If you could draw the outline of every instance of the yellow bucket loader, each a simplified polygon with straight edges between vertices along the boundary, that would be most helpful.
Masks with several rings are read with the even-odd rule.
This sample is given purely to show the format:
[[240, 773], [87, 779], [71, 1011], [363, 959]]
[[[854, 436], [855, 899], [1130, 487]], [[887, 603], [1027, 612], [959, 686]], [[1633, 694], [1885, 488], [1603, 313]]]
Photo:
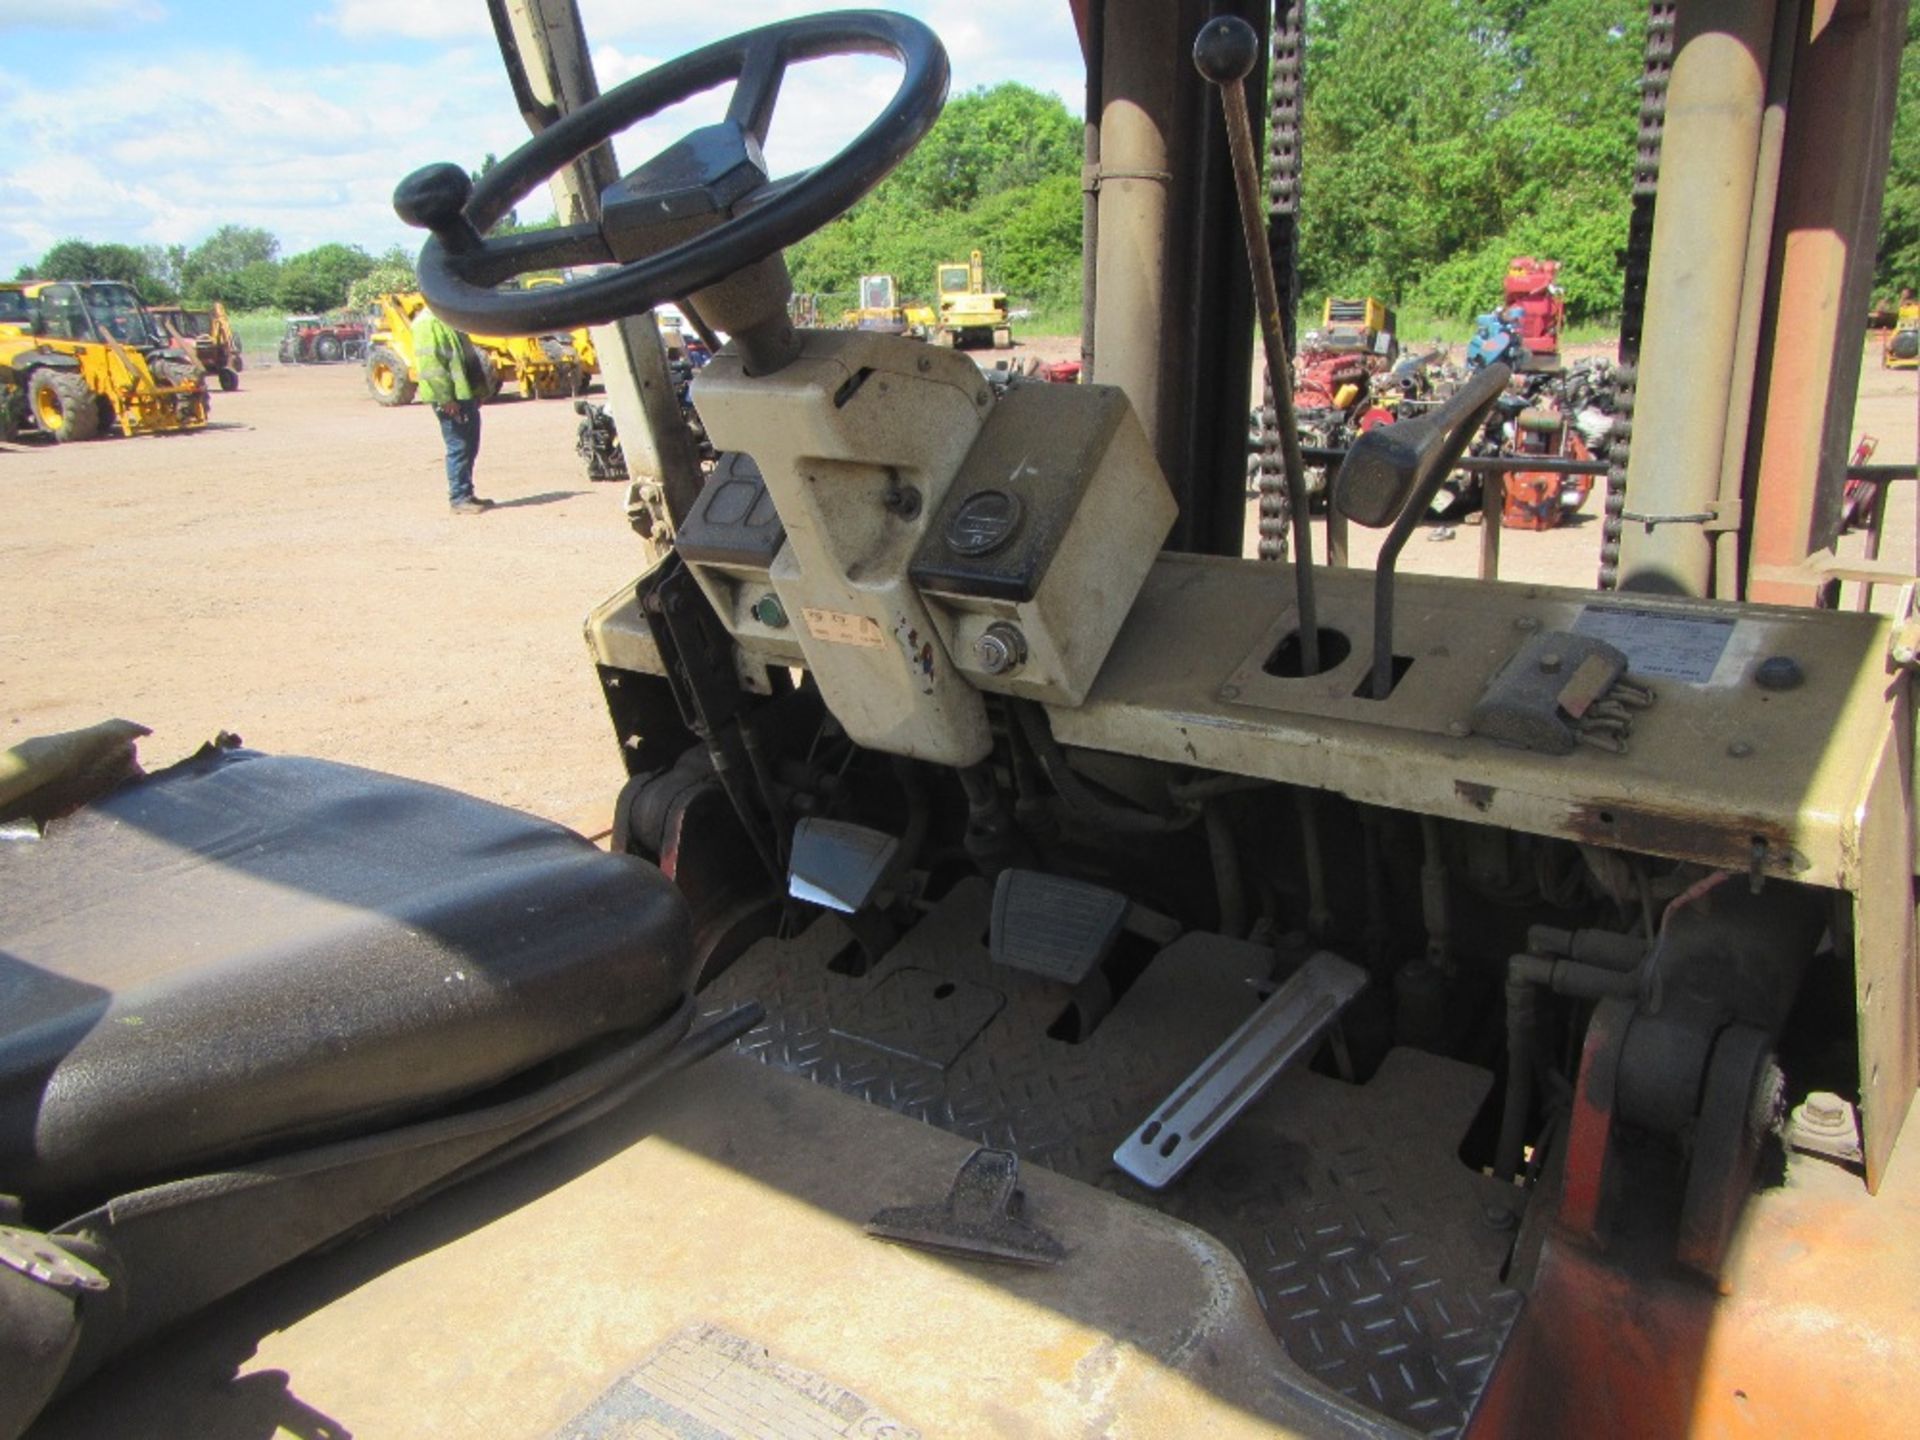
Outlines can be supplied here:
[[205, 425], [209, 409], [206, 385], [197, 363], [171, 341], [151, 319], [134, 288], [119, 282], [30, 281], [0, 285], [0, 366], [12, 371], [25, 400], [24, 427], [50, 436], [56, 442], [96, 438], [117, 425], [124, 435], [184, 430]]
[[[469, 336], [486, 365], [489, 379], [482, 401], [493, 399], [506, 384], [516, 383], [527, 398], [563, 398], [584, 390], [590, 376], [598, 372], [597, 357], [585, 329], [573, 332], [521, 337]], [[370, 308], [371, 332], [367, 351], [366, 374], [369, 392], [382, 405], [395, 406], [410, 404], [417, 393], [418, 373], [410, 327], [425, 302], [419, 292], [380, 295]]]
[[937, 269], [938, 328], [934, 331], [934, 343], [957, 348], [988, 344], [997, 349], [1012, 347], [1012, 341], [1006, 293], [987, 290], [982, 251], [974, 249], [967, 262], [942, 263]]

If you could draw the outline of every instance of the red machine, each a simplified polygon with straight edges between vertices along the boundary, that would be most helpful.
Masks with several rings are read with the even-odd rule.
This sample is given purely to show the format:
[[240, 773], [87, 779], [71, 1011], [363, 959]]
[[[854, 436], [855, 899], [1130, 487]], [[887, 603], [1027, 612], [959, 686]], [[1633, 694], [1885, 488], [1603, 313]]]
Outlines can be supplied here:
[[[1592, 476], [1533, 471], [1513, 471], [1506, 478], [1501, 524], [1506, 528], [1540, 530], [1557, 527], [1582, 507], [1592, 488]], [[1513, 425], [1512, 451], [1515, 455], [1584, 460], [1592, 458], [1583, 438], [1560, 411], [1548, 408], [1529, 408], [1519, 413]]]
[[1552, 371], [1560, 369], [1558, 338], [1566, 306], [1555, 284], [1559, 262], [1520, 256], [1510, 262], [1504, 282], [1504, 311], [1518, 311], [1519, 350], [1514, 368], [1527, 371]]

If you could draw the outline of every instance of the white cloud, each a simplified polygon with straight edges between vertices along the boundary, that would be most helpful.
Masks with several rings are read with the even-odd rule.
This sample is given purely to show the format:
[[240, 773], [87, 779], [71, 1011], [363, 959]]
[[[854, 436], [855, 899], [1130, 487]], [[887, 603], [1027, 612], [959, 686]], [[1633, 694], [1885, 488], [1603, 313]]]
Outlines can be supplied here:
[[56, 5], [43, 0], [0, 0], [0, 31], [34, 29], [57, 30], [96, 30], [156, 22], [166, 17], [166, 8], [155, 0], [60, 0]]
[[[195, 243], [224, 222], [263, 226], [279, 236], [286, 254], [338, 239], [376, 250], [421, 240], [391, 213], [392, 188], [410, 169], [440, 159], [475, 167], [488, 151], [503, 156], [526, 141], [480, 0], [328, 0], [315, 11], [358, 38], [407, 33], [461, 37], [415, 63], [374, 57], [311, 67], [279, 66], [195, 39], [96, 61], [78, 81], [46, 82], [0, 71], [0, 112], [12, 117], [0, 160], [0, 274], [9, 273], [67, 236], [126, 243]], [[956, 91], [1009, 78], [1058, 92], [1078, 112], [1081, 80], [1068, 7], [1021, 0], [907, 0], [949, 44]], [[827, 159], [879, 113], [897, 83], [897, 66], [868, 56], [796, 65], [783, 87], [767, 149], [776, 175]], [[608, 90], [670, 56], [790, 13], [819, 8], [799, 0], [750, 0], [692, 15], [630, 0], [581, 0], [600, 84]], [[688, 130], [722, 116], [729, 93], [724, 86], [635, 126], [616, 141], [621, 164], [631, 168]], [[196, 104], [184, 107], [169, 79], [191, 64]], [[108, 0], [61, 0], [68, 20], [108, 7]], [[522, 206], [522, 215], [546, 213], [546, 196], [537, 194]], [[117, 14], [152, 9], [144, 0], [118, 0]], [[0, 17], [22, 10], [21, 0], [0, 0]]]
[[393, 36], [417, 39], [461, 39], [492, 36], [492, 28], [484, 0], [334, 0], [327, 21], [351, 38]]

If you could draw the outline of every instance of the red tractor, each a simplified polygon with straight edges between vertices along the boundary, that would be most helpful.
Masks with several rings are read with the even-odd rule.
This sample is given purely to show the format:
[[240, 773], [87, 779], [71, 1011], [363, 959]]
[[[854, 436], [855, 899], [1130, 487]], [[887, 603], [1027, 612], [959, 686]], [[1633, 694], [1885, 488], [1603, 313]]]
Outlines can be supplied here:
[[288, 317], [278, 349], [278, 357], [281, 364], [310, 363], [327, 363], [358, 360], [364, 357], [368, 333], [366, 325], [358, 320], [334, 315], [296, 315]]

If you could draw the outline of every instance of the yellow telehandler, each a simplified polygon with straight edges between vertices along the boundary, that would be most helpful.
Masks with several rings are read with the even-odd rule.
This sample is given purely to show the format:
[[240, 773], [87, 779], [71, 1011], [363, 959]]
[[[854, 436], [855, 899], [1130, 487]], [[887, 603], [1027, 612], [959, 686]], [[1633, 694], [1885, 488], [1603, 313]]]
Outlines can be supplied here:
[[25, 399], [24, 426], [60, 442], [96, 438], [117, 425], [124, 435], [193, 429], [205, 424], [210, 410], [204, 378], [195, 360], [174, 345], [148, 315], [135, 289], [121, 282], [33, 281], [0, 285], [0, 365], [12, 370]]
[[[517, 383], [526, 398], [563, 398], [584, 390], [590, 377], [598, 372], [597, 357], [585, 329], [537, 336], [469, 336], [487, 366], [490, 380], [482, 400], [492, 400], [508, 383]], [[410, 326], [425, 302], [417, 291], [380, 295], [370, 308], [371, 332], [367, 350], [366, 373], [369, 392], [382, 405], [399, 406], [411, 403], [417, 391], [418, 377]]]

